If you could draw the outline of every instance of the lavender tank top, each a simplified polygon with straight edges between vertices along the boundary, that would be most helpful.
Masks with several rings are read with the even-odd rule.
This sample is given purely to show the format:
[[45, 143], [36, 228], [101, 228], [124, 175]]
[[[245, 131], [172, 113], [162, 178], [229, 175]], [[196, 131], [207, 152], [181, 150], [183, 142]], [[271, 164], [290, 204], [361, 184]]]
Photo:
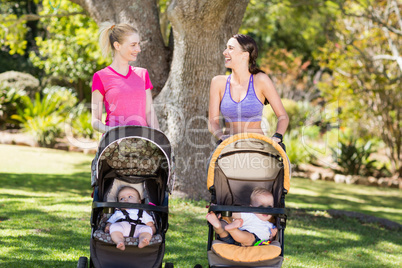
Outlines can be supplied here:
[[256, 122], [262, 120], [262, 113], [264, 105], [261, 102], [256, 95], [254, 88], [253, 75], [250, 76], [250, 78], [247, 93], [244, 99], [239, 102], [236, 102], [232, 99], [230, 89], [230, 81], [231, 75], [229, 75], [226, 84], [225, 92], [221, 101], [220, 108], [222, 114], [226, 122]]

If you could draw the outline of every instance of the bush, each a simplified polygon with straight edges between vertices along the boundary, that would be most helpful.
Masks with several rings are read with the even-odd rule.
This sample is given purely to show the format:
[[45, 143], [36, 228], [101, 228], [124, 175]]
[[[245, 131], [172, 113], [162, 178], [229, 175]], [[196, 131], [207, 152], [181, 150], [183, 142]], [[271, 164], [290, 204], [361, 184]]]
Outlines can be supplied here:
[[286, 152], [292, 165], [297, 169], [297, 165], [298, 166], [303, 163], [310, 163], [314, 161], [315, 161], [315, 156], [313, 155], [308, 151], [303, 143], [302, 137], [298, 131], [297, 130], [293, 130], [291, 131], [286, 133], [284, 137], [283, 141], [286, 146]]
[[62, 124], [67, 113], [76, 102], [72, 93], [67, 90], [57, 90], [48, 90], [49, 94], [45, 94], [42, 99], [39, 93], [36, 93], [34, 101], [27, 96], [22, 96], [21, 99], [24, 107], [17, 107], [17, 113], [10, 117], [20, 122], [24, 131], [35, 137], [40, 146], [51, 147], [56, 143], [56, 138], [61, 137], [62, 133]]
[[13, 88], [17, 91], [21, 91], [24, 92], [23, 95], [28, 95], [32, 97], [34, 96], [37, 91], [38, 93], [39, 87], [39, 80], [30, 74], [13, 71], [9, 71], [0, 74], [0, 82], [4, 87]]
[[77, 104], [78, 100], [76, 96], [76, 94], [73, 89], [65, 87], [57, 86], [51, 86], [43, 89], [43, 94], [44, 94], [56, 99], [62, 103], [62, 107], [58, 107], [63, 110], [61, 111], [60, 111], [63, 115], [67, 115], [73, 107]]
[[0, 85], [0, 127], [2, 128], [6, 128], [13, 127], [19, 123], [11, 118], [11, 115], [16, 113], [17, 111], [17, 106], [21, 104], [20, 98], [24, 93], [23, 91], [19, 91], [13, 88], [8, 87]]
[[62, 124], [63, 118], [59, 114], [53, 113], [46, 117], [38, 116], [32, 118], [23, 123], [23, 127], [24, 131], [25, 131], [33, 136], [40, 146], [52, 148], [56, 143], [57, 138], [61, 137], [62, 131], [61, 122]]
[[369, 160], [370, 156], [374, 151], [373, 142], [369, 141], [361, 143], [356, 139], [352, 137], [348, 138], [340, 141], [337, 148], [331, 148], [332, 152], [333, 159], [339, 164], [340, 170], [334, 169], [335, 172], [350, 175], [357, 175], [370, 176], [374, 174], [376, 169], [374, 163], [375, 165], [376, 160]]
[[87, 138], [91, 139], [94, 138], [94, 131], [91, 124], [92, 118], [91, 111], [90, 111], [86, 108], [84, 103], [81, 103], [75, 107], [71, 112], [69, 116], [70, 122], [69, 122], [72, 128], [72, 132], [74, 136]]
[[[287, 131], [288, 132], [303, 126], [308, 118], [312, 109], [313, 109], [310, 103], [306, 101], [301, 102], [297, 102], [289, 99], [282, 99], [282, 102], [287, 113], [289, 117], [289, 125]], [[275, 114], [270, 105], [265, 105], [263, 112], [263, 117], [267, 120], [270, 127], [275, 127], [277, 124], [277, 119]], [[269, 130], [269, 133], [274, 133], [274, 130]]]

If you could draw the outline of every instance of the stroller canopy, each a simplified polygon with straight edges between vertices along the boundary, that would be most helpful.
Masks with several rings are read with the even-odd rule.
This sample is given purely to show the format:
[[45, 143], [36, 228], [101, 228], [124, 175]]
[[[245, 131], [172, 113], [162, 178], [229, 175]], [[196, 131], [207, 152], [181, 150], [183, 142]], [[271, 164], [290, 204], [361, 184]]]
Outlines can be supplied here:
[[[280, 145], [264, 135], [253, 133], [241, 133], [230, 137], [222, 142], [215, 150], [211, 158], [208, 169], [207, 185], [208, 189], [214, 185], [216, 173], [215, 168], [218, 162], [220, 168], [226, 177], [234, 179], [238, 178], [242, 180], [249, 179], [255, 181], [269, 177], [275, 177], [282, 167], [278, 164], [283, 162], [284, 174], [284, 187], [288, 192], [290, 188], [291, 166], [289, 159], [284, 150]], [[244, 153], [242, 158], [236, 157], [239, 152]]]
[[111, 169], [115, 171], [118, 176], [151, 176], [155, 174], [161, 166], [168, 174], [168, 181], [169, 181], [172, 162], [172, 152], [169, 140], [163, 133], [155, 129], [141, 126], [125, 126], [123, 127], [117, 127], [107, 132], [102, 138], [99, 145], [97, 159], [93, 168], [96, 175], [96, 179], [102, 177], [101, 174]]

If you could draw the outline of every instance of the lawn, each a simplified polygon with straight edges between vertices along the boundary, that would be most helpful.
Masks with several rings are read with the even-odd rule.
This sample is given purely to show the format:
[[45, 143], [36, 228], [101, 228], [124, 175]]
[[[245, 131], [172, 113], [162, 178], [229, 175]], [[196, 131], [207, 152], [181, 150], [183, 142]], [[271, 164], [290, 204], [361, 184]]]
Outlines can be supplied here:
[[[0, 267], [75, 267], [79, 256], [89, 256], [90, 227], [89, 222], [91, 204], [90, 165], [93, 156], [56, 150], [5, 145], [0, 145], [0, 184]], [[354, 211], [388, 219], [402, 224], [402, 192], [396, 189], [378, 188], [353, 185], [343, 185], [330, 182], [293, 178], [291, 182], [291, 190], [286, 199], [286, 203], [289, 210], [287, 226], [285, 233], [285, 259], [283, 267], [400, 267], [402, 260], [402, 239], [401, 230], [388, 230], [377, 224], [360, 222], [353, 218], [332, 218], [325, 210], [330, 209]], [[207, 202], [171, 198], [169, 220], [170, 227], [167, 233], [166, 242], [165, 262], [174, 262], [175, 267], [192, 267], [198, 263], [208, 268], [206, 253], [208, 228], [205, 219]]]

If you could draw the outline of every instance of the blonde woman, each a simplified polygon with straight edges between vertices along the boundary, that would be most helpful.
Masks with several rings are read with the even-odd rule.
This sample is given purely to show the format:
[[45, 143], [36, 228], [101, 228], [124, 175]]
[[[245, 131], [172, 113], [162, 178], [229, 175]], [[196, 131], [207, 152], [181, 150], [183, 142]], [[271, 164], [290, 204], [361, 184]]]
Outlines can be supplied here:
[[[137, 60], [137, 55], [141, 52], [139, 35], [136, 29], [127, 24], [113, 24], [109, 22], [105, 22], [100, 25], [100, 34], [99, 41], [103, 56], [107, 57], [111, 55], [113, 60], [111, 64], [105, 68], [96, 72], [93, 77], [92, 90], [92, 100], [91, 104], [92, 114], [92, 125], [94, 129], [102, 133], [107, 132], [111, 127], [133, 125], [148, 126], [154, 128], [159, 129], [159, 125], [154, 111], [151, 90], [153, 87], [147, 70], [143, 68], [129, 66], [129, 62]], [[107, 114], [105, 123], [102, 122], [102, 112], [104, 106]]]

